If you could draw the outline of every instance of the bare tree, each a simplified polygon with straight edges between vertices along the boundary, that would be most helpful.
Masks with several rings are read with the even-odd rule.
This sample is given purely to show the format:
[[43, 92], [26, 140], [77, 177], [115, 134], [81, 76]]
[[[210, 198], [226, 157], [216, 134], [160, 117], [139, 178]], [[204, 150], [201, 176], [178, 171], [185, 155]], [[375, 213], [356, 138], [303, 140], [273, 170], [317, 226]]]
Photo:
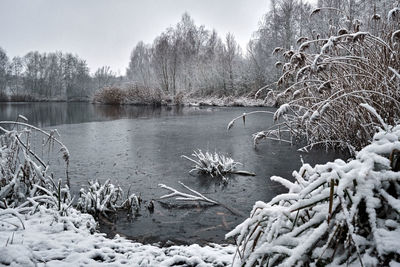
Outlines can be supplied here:
[[9, 62], [8, 57], [5, 51], [0, 47], [0, 97], [5, 95], [6, 94], [7, 78], [8, 78], [7, 71]]
[[22, 58], [17, 56], [18, 57], [13, 57], [13, 58], [9, 66], [10, 80], [10, 90], [12, 94], [17, 94], [17, 95], [21, 93], [22, 81], [22, 75], [24, 68], [23, 60]]
[[97, 85], [97, 89], [101, 89], [105, 87], [111, 86], [113, 81], [113, 78], [115, 78], [115, 73], [111, 70], [110, 66], [104, 66], [97, 69], [94, 75], [94, 79], [95, 79]]

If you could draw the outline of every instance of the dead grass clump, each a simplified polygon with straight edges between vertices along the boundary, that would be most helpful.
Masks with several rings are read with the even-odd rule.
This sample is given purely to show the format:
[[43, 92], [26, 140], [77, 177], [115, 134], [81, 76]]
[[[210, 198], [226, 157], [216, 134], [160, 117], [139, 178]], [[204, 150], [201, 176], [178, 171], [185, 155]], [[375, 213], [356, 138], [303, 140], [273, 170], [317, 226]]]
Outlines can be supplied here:
[[127, 96], [127, 92], [122, 89], [118, 87], [106, 87], [96, 92], [94, 96], [94, 102], [96, 102], [106, 104], [122, 104], [125, 100]]
[[155, 89], [150, 88], [134, 84], [132, 84], [127, 86], [126, 93], [127, 103], [136, 104], [158, 105], [162, 103], [163, 98], [163, 94], [161, 90], [155, 88]]
[[192, 152], [193, 159], [187, 156], [183, 155], [181, 156], [195, 164], [193, 168], [190, 172], [196, 171], [202, 173], [210, 175], [212, 177], [222, 178], [222, 180], [226, 182], [229, 179], [225, 176], [228, 174], [235, 174], [251, 176], [255, 176], [255, 174], [250, 172], [237, 170], [237, 166], [243, 164], [235, 161], [231, 158], [222, 154], [216, 153], [218, 152], [212, 153], [207, 151], [204, 153], [200, 150]]
[[120, 209], [128, 210], [133, 213], [138, 212], [140, 208], [141, 202], [141, 197], [134, 194], [129, 195], [123, 202], [123, 191], [121, 187], [113, 184], [108, 180], [103, 183], [101, 183], [97, 180], [93, 181], [89, 181], [88, 184], [87, 189], [83, 188], [80, 189], [80, 196], [77, 205], [77, 209], [83, 212], [88, 213], [95, 215], [101, 214], [106, 215], [111, 212], [115, 212]]

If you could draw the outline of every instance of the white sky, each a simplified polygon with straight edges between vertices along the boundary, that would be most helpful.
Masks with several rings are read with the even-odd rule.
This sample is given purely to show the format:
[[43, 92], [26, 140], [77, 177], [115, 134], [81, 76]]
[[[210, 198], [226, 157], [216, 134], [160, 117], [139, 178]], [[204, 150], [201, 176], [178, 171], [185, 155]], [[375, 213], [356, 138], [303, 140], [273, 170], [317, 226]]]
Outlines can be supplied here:
[[76, 54], [86, 60], [92, 72], [104, 65], [109, 65], [114, 71], [124, 74], [129, 62], [129, 56], [134, 46], [142, 39], [145, 43], [150, 43], [163, 31], [168, 27], [176, 24], [180, 19], [182, 14], [186, 11], [191, 15], [197, 25], [205, 25], [207, 29], [216, 29], [220, 36], [224, 36], [228, 32], [232, 32], [241, 46], [245, 47], [252, 34], [257, 28], [258, 23], [261, 18], [268, 10], [269, 0], [134, 0], [0, 0], [0, 47], [6, 50], [9, 57], [25, 55], [29, 51], [37, 50], [41, 52], [53, 52], [57, 50]]

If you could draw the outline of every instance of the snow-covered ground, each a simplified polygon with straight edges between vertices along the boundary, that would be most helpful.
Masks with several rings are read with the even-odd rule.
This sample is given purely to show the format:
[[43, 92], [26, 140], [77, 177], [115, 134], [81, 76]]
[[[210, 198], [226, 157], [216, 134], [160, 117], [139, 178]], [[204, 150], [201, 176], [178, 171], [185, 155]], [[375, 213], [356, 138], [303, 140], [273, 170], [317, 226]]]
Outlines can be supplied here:
[[243, 106], [248, 107], [267, 106], [271, 106], [274, 104], [269, 102], [267, 103], [262, 99], [258, 99], [246, 97], [224, 97], [220, 98], [216, 97], [211, 97], [193, 98], [189, 97], [183, 99], [183, 104], [189, 106]]
[[155, 245], [145, 245], [118, 237], [112, 239], [106, 238], [104, 234], [94, 232], [95, 221], [91, 215], [81, 213], [71, 208], [69, 216], [59, 216], [57, 211], [38, 206], [39, 211], [29, 215], [24, 215], [20, 218], [7, 213], [7, 209], [0, 211], [0, 266], [120, 266], [229, 266], [232, 261], [236, 247], [231, 245], [211, 245], [202, 247], [196, 244], [184, 246], [159, 247]]

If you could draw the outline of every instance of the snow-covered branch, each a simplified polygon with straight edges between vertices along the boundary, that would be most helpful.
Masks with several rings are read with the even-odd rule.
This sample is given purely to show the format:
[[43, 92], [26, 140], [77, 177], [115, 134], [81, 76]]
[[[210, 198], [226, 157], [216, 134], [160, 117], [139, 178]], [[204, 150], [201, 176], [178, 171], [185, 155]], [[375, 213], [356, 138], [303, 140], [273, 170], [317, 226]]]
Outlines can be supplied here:
[[159, 184], [159, 187], [169, 190], [171, 193], [164, 195], [159, 198], [159, 200], [175, 197], [175, 200], [188, 201], [198, 201], [207, 203], [215, 205], [221, 204], [217, 202], [206, 197], [200, 193], [192, 189], [185, 185], [181, 182], [178, 183], [188, 190], [194, 194], [192, 194], [184, 193], [177, 190], [164, 184]]
[[235, 237], [239, 246], [234, 266], [292, 266], [320, 264], [339, 266], [357, 265], [366, 266], [377, 266], [395, 264], [400, 258], [400, 245], [398, 241], [400, 229], [400, 203], [398, 199], [400, 195], [400, 126], [388, 126], [386, 130], [382, 130], [374, 136], [372, 143], [358, 152], [356, 158], [347, 162], [340, 159], [313, 167], [305, 163], [298, 171], [294, 171], [293, 176], [295, 181], [275, 176], [270, 179], [288, 188], [288, 193], [276, 196], [269, 203], [257, 202], [254, 206], [250, 217], [228, 234], [227, 237]]

